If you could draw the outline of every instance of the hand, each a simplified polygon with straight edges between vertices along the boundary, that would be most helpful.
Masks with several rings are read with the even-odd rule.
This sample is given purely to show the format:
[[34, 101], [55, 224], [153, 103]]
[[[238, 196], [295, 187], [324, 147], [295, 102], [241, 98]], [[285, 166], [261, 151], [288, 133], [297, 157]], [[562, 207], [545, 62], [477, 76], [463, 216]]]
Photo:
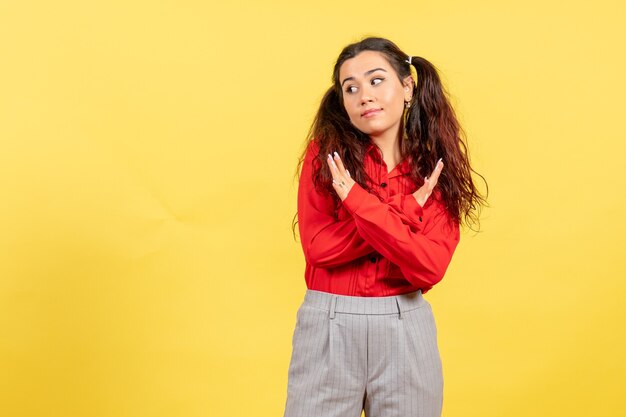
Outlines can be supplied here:
[[334, 152], [334, 159], [330, 154], [327, 156], [327, 160], [333, 179], [333, 187], [342, 201], [346, 198], [350, 190], [355, 183], [355, 182], [350, 176], [349, 172], [345, 168], [337, 152]]
[[423, 207], [428, 199], [437, 183], [440, 174], [443, 168], [443, 163], [441, 157], [437, 162], [437, 163], [430, 177], [426, 177], [423, 184], [413, 195], [416, 199], [419, 205]]

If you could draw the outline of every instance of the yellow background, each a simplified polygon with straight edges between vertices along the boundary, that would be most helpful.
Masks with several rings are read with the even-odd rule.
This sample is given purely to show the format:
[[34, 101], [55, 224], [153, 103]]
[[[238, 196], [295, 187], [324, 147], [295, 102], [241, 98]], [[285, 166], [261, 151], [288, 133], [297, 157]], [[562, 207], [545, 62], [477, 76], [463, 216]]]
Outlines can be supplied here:
[[481, 234], [465, 231], [445, 279], [426, 296], [434, 308], [445, 375], [444, 416], [614, 416], [626, 414], [625, 255], [626, 168], [625, 77], [626, 7], [622, 1], [412, 1], [232, 2], [227, 5], [200, 1], [73, 1], [43, 2], [3, 0], [0, 6], [0, 415], [9, 417], [282, 416], [295, 315], [305, 290], [303, 255], [289, 228], [296, 208], [295, 166], [310, 123], [330, 79], [333, 62], [343, 46], [368, 34], [389, 37], [409, 54], [423, 56], [438, 67], [469, 140], [473, 167], [489, 180], [491, 207], [483, 212]]

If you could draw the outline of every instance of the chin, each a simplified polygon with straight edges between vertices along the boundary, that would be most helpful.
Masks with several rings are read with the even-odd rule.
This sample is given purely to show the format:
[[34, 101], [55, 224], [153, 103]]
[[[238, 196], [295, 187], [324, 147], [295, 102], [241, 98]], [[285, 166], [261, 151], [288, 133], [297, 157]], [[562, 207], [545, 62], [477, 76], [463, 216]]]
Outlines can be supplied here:
[[372, 136], [370, 135], [378, 136], [386, 132], [386, 129], [374, 129], [370, 128], [368, 129], [359, 129], [362, 133]]
[[369, 135], [372, 134], [380, 134], [386, 131], [388, 128], [384, 127], [374, 126], [370, 125], [364, 125], [358, 126], [360, 125], [355, 125], [356, 128], [362, 132]]

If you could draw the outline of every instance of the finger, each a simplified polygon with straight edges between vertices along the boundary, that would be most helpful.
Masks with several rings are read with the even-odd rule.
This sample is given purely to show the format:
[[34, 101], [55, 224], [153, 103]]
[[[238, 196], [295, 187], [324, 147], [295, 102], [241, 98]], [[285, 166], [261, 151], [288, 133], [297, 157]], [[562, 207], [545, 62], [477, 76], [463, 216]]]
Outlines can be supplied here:
[[433, 189], [435, 185], [436, 185], [440, 174], [442, 172], [443, 166], [442, 158], [440, 158], [437, 162], [435, 167], [429, 179], [428, 177], [427, 177], [429, 184]]
[[353, 181], [344, 175], [341, 174], [337, 165], [334, 161], [330, 153], [327, 158], [327, 162], [330, 168], [332, 179], [333, 186], [335, 190], [343, 200], [343, 197], [346, 192], [346, 187], [348, 187], [349, 181]]
[[344, 173], [345, 172], [345, 168], [341, 159], [336, 151], [334, 153], [334, 160], [339, 169], [340, 173]]
[[440, 158], [436, 163], [434, 168], [431, 174], [431, 177], [437, 173], [441, 171], [441, 169], [443, 166], [442, 158]]
[[333, 175], [333, 177], [341, 182], [343, 180], [347, 180], [347, 178], [345, 174], [344, 175], [345, 169], [344, 171], [343, 165], [340, 160], [337, 160], [334, 158], [329, 154], [328, 158], [329, 158], [331, 166], [332, 166], [331, 171]]
[[352, 186], [355, 182], [351, 177], [349, 171], [345, 167], [340, 157], [337, 152], [334, 152], [334, 158], [335, 162], [338, 167], [339, 178], [344, 184], [346, 193], [347, 191], [348, 193]]
[[334, 177], [332, 178], [337, 178], [338, 176], [338, 168], [331, 155], [329, 153], [326, 159], [330, 169], [331, 175]]
[[342, 182], [334, 179], [333, 178], [332, 184], [334, 189], [342, 201], [345, 197], [346, 191], [344, 187], [341, 183]]

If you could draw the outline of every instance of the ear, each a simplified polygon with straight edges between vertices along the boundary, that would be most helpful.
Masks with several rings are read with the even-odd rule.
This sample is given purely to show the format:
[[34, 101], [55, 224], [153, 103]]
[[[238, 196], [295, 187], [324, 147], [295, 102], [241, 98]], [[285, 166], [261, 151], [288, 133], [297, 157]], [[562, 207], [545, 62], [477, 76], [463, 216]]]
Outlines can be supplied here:
[[405, 101], [410, 101], [412, 98], [415, 85], [413, 78], [410, 74], [409, 76], [405, 77], [403, 81], [404, 90], [405, 96]]

